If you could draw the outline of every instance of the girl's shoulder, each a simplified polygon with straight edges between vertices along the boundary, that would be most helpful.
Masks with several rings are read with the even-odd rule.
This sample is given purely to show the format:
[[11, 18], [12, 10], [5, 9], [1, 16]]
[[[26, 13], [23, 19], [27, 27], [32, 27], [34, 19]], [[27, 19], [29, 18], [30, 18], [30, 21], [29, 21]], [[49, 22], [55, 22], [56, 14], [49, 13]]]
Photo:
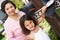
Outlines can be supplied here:
[[43, 29], [43, 27], [39, 25], [37, 26], [41, 29]]
[[34, 39], [34, 35], [31, 33], [28, 35], [26, 35], [27, 40], [33, 40]]

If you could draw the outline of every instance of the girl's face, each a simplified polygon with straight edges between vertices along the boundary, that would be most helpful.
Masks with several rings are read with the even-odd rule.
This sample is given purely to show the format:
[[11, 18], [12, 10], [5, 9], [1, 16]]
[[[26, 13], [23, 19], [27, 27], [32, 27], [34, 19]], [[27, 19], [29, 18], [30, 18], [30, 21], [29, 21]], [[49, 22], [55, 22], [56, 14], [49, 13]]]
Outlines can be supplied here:
[[15, 14], [15, 8], [11, 3], [7, 3], [5, 6], [5, 10], [6, 14], [10, 16]]
[[29, 30], [31, 31], [35, 29], [34, 25], [35, 27], [35, 25], [32, 20], [26, 20], [24, 23], [25, 27]]

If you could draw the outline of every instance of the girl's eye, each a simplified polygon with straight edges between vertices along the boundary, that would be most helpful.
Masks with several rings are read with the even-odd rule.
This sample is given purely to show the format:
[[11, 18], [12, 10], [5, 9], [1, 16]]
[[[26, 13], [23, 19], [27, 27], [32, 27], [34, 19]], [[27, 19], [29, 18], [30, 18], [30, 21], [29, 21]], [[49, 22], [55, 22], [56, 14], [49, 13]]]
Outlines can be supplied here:
[[9, 10], [9, 8], [5, 9], [8, 10]]
[[32, 22], [31, 20], [30, 25]]
[[12, 8], [12, 6], [9, 7]]
[[28, 26], [27, 24], [26, 26]]

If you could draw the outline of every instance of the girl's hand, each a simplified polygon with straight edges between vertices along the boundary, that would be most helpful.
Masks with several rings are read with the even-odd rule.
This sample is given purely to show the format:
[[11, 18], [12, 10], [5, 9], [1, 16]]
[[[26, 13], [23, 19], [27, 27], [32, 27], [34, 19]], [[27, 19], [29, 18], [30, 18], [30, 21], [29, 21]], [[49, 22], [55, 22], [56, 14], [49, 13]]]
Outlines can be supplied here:
[[43, 6], [41, 9], [41, 12], [44, 13], [46, 12], [47, 8], [47, 6]]

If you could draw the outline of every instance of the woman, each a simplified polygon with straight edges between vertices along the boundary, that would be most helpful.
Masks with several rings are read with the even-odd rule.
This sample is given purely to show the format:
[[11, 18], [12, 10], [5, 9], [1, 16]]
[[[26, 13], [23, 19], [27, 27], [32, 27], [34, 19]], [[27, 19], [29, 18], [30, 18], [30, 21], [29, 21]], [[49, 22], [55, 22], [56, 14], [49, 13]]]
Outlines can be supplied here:
[[21, 16], [25, 14], [24, 12], [20, 11], [16, 13], [16, 8], [15, 4], [14, 4], [10, 1], [3, 1], [1, 5], [1, 10], [5, 13], [6, 13], [8, 17], [7, 18], [4, 24], [4, 26], [6, 34], [6, 40], [25, 40], [25, 35], [23, 33], [21, 28], [19, 24], [19, 20], [21, 17]]

